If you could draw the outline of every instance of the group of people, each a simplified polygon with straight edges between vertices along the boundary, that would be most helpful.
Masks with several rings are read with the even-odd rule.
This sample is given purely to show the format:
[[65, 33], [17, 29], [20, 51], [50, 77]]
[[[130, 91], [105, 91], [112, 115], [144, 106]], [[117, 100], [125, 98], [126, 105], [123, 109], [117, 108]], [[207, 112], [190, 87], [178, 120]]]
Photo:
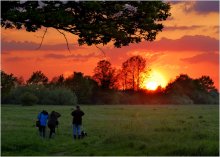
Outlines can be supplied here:
[[[37, 118], [39, 122], [39, 132], [41, 137], [45, 138], [46, 136], [46, 125], [50, 129], [49, 138], [52, 138], [53, 135], [55, 135], [55, 130], [57, 126], [58, 128], [59, 121], [58, 123], [58, 118], [61, 117], [61, 114], [57, 112], [53, 111], [49, 115], [47, 111], [44, 110], [38, 114]], [[73, 136], [75, 140], [78, 137], [79, 140], [81, 137], [81, 133], [82, 117], [84, 114], [84, 112], [79, 108], [81, 107], [77, 105], [75, 110], [74, 111], [73, 110], [71, 114], [73, 117], [73, 122], [72, 120], [73, 128]]]

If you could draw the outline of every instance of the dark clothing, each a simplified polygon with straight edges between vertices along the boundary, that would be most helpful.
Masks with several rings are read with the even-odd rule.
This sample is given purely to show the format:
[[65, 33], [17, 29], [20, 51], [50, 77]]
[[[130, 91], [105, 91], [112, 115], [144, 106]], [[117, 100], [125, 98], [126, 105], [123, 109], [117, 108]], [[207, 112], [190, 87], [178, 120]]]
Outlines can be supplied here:
[[56, 127], [57, 124], [58, 126], [58, 119], [61, 115], [57, 112], [52, 112], [49, 117], [48, 124], [48, 126], [52, 126]]
[[39, 132], [41, 137], [45, 138], [46, 131], [46, 127], [45, 126], [41, 126], [40, 124], [39, 128]]
[[53, 126], [48, 126], [50, 130], [49, 137], [50, 139], [52, 136], [52, 134], [55, 134], [55, 127]]
[[82, 117], [84, 114], [84, 112], [78, 109], [76, 110], [74, 110], [71, 114], [73, 117], [73, 122], [72, 123], [77, 125], [81, 125], [82, 123]]
[[81, 129], [82, 121], [82, 117], [84, 114], [84, 112], [80, 110], [78, 106], [77, 105], [77, 109], [72, 112], [71, 114], [73, 117], [73, 122], [72, 120], [73, 126], [73, 136], [75, 140], [76, 138], [77, 134], [78, 135], [78, 139], [80, 139], [81, 135]]
[[61, 115], [57, 112], [54, 111], [50, 114], [48, 122], [48, 126], [50, 130], [49, 138], [51, 138], [53, 133], [55, 133], [55, 127], [58, 126], [58, 119]]

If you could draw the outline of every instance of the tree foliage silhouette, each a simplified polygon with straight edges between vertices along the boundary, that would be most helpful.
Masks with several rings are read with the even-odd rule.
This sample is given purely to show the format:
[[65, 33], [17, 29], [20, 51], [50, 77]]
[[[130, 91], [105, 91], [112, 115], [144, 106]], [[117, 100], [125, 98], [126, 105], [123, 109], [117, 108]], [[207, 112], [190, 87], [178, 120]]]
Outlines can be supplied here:
[[27, 81], [28, 84], [46, 84], [48, 82], [48, 78], [40, 71], [35, 71], [37, 72], [33, 72], [33, 73], [29, 79]]
[[[37, 81], [34, 83], [28, 84], [28, 82], [25, 84], [19, 84], [13, 74], [7, 74], [1, 71], [2, 104], [21, 104], [21, 101], [27, 101], [23, 103], [26, 104], [30, 101], [39, 104], [67, 105], [72, 104], [76, 104], [77, 102], [81, 104], [185, 104], [183, 105], [192, 104], [219, 104], [219, 94], [218, 89], [215, 88], [213, 81], [209, 76], [203, 76], [199, 78], [195, 79], [190, 78], [188, 75], [184, 74], [179, 75], [176, 79], [168, 84], [165, 89], [161, 88], [153, 92], [149, 92], [145, 90], [134, 91], [130, 90], [122, 91], [122, 87], [116, 90], [116, 88], [112, 89], [112, 85], [115, 85], [114, 79], [118, 77], [114, 75], [112, 84], [108, 90], [103, 90], [103, 87], [98, 85], [91, 77], [87, 76], [83, 76], [83, 73], [79, 72], [74, 72], [74, 74], [66, 79], [61, 76], [56, 78], [61, 78], [62, 81], [56, 81], [60, 79], [56, 79], [45, 85], [43, 85]], [[32, 96], [36, 96], [38, 100], [37, 103], [34, 97]], [[111, 67], [107, 69], [112, 69], [111, 66], [107, 66], [107, 67]]]
[[51, 81], [50, 80], [50, 84], [57, 86], [64, 86], [64, 83], [65, 79], [63, 75], [61, 75], [53, 77]]
[[105, 60], [102, 60], [98, 62], [97, 65], [94, 70], [94, 74], [93, 76], [94, 80], [96, 80], [98, 84], [99, 84], [102, 89], [110, 89], [113, 85], [115, 81], [115, 69], [113, 68], [112, 67], [110, 62]]
[[161, 1], [64, 1], [66, 2], [58, 1], [2, 1], [1, 19], [1, 26], [4, 28], [13, 28], [20, 29], [24, 27], [28, 32], [34, 32], [43, 27], [49, 28], [50, 27], [57, 29], [58, 31], [62, 30], [78, 36], [78, 41], [79, 45], [85, 45], [83, 44], [92, 45], [102, 44], [104, 45], [112, 41], [115, 47], [119, 47], [128, 45], [131, 43], [137, 43], [143, 40], [151, 41], [155, 40], [156, 36], [163, 28], [162, 21], [166, 20], [170, 15], [170, 6], [168, 3]]
[[79, 103], [87, 103], [91, 102], [92, 96], [97, 86], [97, 84], [92, 78], [88, 76], [84, 76], [84, 74], [80, 72], [73, 72], [75, 73], [71, 76], [67, 78], [66, 77], [65, 83], [64, 81], [66, 87], [72, 90], [76, 95]]
[[213, 80], [208, 76], [203, 76], [198, 79], [197, 80], [202, 90], [206, 90], [204, 91], [209, 92], [211, 91], [216, 89], [215, 88]]
[[203, 76], [197, 79], [193, 79], [191, 78], [186, 74], [181, 74], [172, 82], [167, 85], [165, 91], [166, 94], [175, 96], [176, 101], [177, 99], [185, 97], [185, 98], [190, 100], [194, 103], [198, 104], [202, 103], [203, 104], [217, 103], [218, 101], [219, 94], [217, 89], [215, 88], [213, 80], [208, 76]]
[[141, 77], [140, 75], [145, 69], [146, 63], [146, 59], [138, 55], [137, 56], [133, 56], [131, 57], [126, 61], [122, 64], [122, 68], [123, 78], [125, 85], [125, 89], [127, 89], [129, 88], [133, 90], [139, 90], [140, 85], [140, 81]]
[[3, 71], [1, 71], [1, 88], [2, 96], [3, 96], [7, 95], [10, 91], [10, 90], [16, 86], [17, 82], [17, 78], [12, 74], [8, 74]]

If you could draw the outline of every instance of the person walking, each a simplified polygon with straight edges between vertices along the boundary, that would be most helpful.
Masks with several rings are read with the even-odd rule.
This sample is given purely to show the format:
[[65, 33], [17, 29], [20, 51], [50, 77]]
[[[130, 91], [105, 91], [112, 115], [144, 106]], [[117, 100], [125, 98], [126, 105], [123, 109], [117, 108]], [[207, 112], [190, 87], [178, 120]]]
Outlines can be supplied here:
[[40, 123], [39, 126], [39, 132], [41, 137], [45, 138], [46, 131], [46, 127], [48, 118], [48, 112], [44, 110], [38, 114], [38, 117], [37, 117]]
[[60, 113], [53, 111], [52, 111], [49, 117], [48, 124], [49, 130], [50, 128], [49, 138], [51, 138], [54, 133], [55, 135], [55, 128], [58, 127], [59, 122], [58, 124], [58, 118], [61, 116]]
[[76, 111], [75, 109], [71, 114], [73, 117], [73, 122], [72, 120], [73, 128], [73, 135], [74, 139], [76, 139], [78, 134], [78, 139], [82, 138], [81, 137], [81, 129], [82, 121], [82, 117], [84, 114], [84, 112], [79, 108], [81, 107], [77, 105], [76, 107]]

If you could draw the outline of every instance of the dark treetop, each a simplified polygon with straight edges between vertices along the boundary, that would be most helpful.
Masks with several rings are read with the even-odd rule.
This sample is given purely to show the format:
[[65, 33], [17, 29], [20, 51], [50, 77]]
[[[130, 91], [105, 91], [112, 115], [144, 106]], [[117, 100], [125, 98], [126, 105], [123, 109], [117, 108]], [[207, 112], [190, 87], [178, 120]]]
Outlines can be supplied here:
[[167, 19], [170, 15], [169, 11], [171, 6], [168, 3], [160, 1], [83, 1], [79, 2], [71, 1], [67, 1], [63, 2], [59, 1], [27, 1], [23, 2], [17, 1], [2, 1], [1, 22], [1, 26], [4, 28], [13, 28], [20, 29], [24, 27], [28, 32], [34, 32], [42, 27], [50, 28], [50, 27], [68, 32], [78, 36], [78, 41], [79, 45], [87, 44], [88, 45], [106, 44], [112, 41], [115, 47], [119, 47], [128, 45], [131, 43], [137, 43], [143, 40], [151, 41], [155, 40], [157, 33], [163, 29], [162, 21]]

